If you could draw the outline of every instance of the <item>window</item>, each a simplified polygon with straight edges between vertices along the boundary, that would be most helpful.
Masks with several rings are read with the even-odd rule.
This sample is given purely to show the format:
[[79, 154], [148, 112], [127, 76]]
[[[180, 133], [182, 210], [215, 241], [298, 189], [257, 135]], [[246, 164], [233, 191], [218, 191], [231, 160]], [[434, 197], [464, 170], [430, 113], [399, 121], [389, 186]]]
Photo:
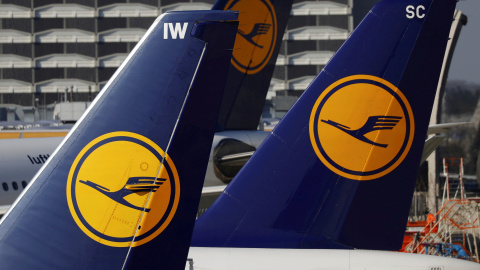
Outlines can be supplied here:
[[8, 189], [8, 184], [4, 182], [3, 181], [2, 186], [4, 190], [4, 191], [8, 191], [9, 187]]
[[22, 188], [25, 188], [27, 186], [27, 182], [25, 181], [20, 182], [22, 183]]
[[16, 182], [12, 182], [12, 186], [14, 190], [18, 190], [18, 184]]

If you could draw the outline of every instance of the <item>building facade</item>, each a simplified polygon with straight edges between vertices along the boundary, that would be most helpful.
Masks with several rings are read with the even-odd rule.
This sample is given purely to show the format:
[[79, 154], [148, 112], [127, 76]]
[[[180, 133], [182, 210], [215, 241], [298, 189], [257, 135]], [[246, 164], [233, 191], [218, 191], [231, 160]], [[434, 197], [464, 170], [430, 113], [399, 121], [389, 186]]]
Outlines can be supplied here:
[[[102, 87], [113, 74], [159, 14], [167, 11], [176, 10], [210, 9], [215, 0], [204, 0], [184, 2], [176, 0], [0, 0], [0, 104], [17, 104], [22, 106], [45, 107], [51, 104], [66, 101], [91, 101]], [[356, 10], [354, 0], [313, 1], [295, 0], [278, 59], [267, 100], [271, 108], [265, 114], [274, 117], [282, 117], [286, 101], [278, 102], [283, 96], [298, 97], [313, 79], [317, 75], [354, 28], [354, 16], [363, 17], [366, 11], [361, 8], [368, 5], [367, 12], [376, 0], [360, 4]], [[281, 104], [282, 110], [275, 116], [275, 103]], [[292, 102], [296, 99], [288, 98]]]

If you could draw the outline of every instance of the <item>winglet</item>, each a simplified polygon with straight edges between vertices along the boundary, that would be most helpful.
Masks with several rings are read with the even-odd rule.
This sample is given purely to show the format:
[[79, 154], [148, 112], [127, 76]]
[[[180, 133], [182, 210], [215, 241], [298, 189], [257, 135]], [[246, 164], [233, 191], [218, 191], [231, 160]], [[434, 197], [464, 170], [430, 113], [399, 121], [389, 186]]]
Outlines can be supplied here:
[[[3, 219], [0, 226], [0, 259], [4, 269], [180, 269], [184, 268], [219, 109], [238, 24], [236, 12], [218, 11], [199, 11], [195, 12], [176, 12], [163, 14], [155, 22], [79, 121]], [[140, 179], [166, 179], [161, 186], [140, 190], [127, 189], [126, 184]]]
[[[401, 246], [427, 130], [428, 123], [454, 11], [457, 0], [384, 0], [374, 7], [262, 145], [214, 204], [197, 221], [191, 246], [282, 248], [351, 248], [385, 250], [398, 250]], [[393, 129], [375, 130], [364, 134], [373, 142], [389, 145], [384, 148], [362, 140], [322, 121], [331, 120], [359, 131], [370, 116], [402, 117]]]

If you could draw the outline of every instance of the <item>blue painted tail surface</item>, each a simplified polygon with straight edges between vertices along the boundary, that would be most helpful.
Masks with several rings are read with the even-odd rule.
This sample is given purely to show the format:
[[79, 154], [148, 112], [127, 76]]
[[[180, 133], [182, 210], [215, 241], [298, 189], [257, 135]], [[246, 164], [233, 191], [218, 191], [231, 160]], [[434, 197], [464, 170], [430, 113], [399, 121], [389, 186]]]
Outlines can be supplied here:
[[167, 13], [159, 17], [102, 91], [86, 113], [34, 179], [21, 197], [3, 219], [0, 228], [0, 256], [4, 269], [184, 269], [209, 154], [238, 24], [236, 12], [217, 11]]
[[432, 106], [454, 12], [456, 0], [384, 0], [375, 6], [262, 145], [214, 204], [197, 220], [191, 246], [286, 248], [352, 248], [386, 250], [397, 250], [401, 247]]
[[230, 10], [239, 12], [239, 27], [227, 82], [216, 131], [233, 130], [256, 130], [258, 126], [273, 73], [285, 30], [291, 11], [293, 0], [217, 0], [212, 9], [217, 10]]

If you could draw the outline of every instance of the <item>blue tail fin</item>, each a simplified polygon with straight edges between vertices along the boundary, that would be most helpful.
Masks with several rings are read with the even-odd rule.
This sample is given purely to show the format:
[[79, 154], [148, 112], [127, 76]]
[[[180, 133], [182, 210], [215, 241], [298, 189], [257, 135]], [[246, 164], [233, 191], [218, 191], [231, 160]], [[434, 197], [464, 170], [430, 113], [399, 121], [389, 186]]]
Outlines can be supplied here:
[[238, 24], [236, 12], [216, 11], [166, 13], [159, 17], [74, 128], [3, 219], [0, 228], [0, 257], [4, 269], [184, 269], [209, 154]]
[[457, 0], [384, 0], [375, 6], [262, 145], [210, 209], [197, 220], [191, 246], [267, 247], [278, 248], [355, 248], [385, 250], [397, 250], [401, 247], [432, 106], [455, 6]]
[[213, 6], [214, 10], [228, 10], [239, 11], [239, 27], [230, 68], [230, 73], [227, 80], [226, 89], [222, 103], [218, 122], [217, 131], [230, 130], [256, 130], [260, 119], [279, 51], [292, 6], [293, 0], [217, 0]]

